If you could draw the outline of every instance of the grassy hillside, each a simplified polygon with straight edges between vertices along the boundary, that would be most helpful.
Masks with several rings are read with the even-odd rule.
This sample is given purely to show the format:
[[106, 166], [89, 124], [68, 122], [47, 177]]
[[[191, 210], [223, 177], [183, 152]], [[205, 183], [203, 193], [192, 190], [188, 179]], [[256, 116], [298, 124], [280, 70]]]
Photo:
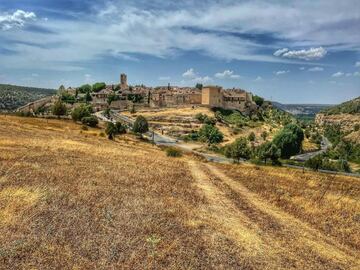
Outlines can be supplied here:
[[328, 115], [345, 114], [356, 114], [360, 113], [360, 97], [358, 97], [354, 99], [343, 103], [336, 106], [331, 107], [327, 109], [322, 110], [321, 113]]
[[56, 90], [50, 89], [36, 88], [10, 85], [0, 84], [0, 111], [9, 111], [14, 110], [17, 108], [35, 100], [54, 94]]
[[355, 269], [359, 266], [360, 236], [358, 228], [360, 207], [358, 202], [360, 186], [358, 178], [327, 175], [285, 168], [259, 167], [248, 165], [217, 165], [200, 161], [188, 155], [178, 158], [170, 158], [155, 146], [141, 142], [131, 135], [122, 136], [114, 142], [102, 137], [100, 129], [82, 130], [80, 126], [68, 121], [0, 116], [0, 269], [228, 269]]

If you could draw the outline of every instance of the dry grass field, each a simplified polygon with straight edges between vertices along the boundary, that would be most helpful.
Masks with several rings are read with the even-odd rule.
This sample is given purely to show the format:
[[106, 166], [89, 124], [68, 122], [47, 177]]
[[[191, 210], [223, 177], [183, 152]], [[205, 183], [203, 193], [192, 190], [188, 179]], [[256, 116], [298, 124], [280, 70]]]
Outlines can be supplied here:
[[0, 116], [0, 269], [350, 269], [359, 269], [360, 231], [359, 179], [350, 177], [326, 175], [284, 168], [262, 167], [247, 165], [222, 165], [202, 162], [194, 157], [186, 155], [181, 158], [171, 158], [155, 146], [138, 141], [130, 135], [120, 137], [114, 142], [100, 136], [101, 129], [81, 130], [81, 126], [68, 121], [10, 117]]

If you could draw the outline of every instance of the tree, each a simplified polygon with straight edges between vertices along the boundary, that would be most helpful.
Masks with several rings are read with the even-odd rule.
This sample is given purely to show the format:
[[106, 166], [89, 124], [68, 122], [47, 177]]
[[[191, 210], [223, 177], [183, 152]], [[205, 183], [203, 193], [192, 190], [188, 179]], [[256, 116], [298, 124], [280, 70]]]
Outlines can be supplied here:
[[256, 136], [254, 132], [251, 132], [248, 137], [248, 139], [250, 142], [254, 142], [256, 138]]
[[119, 96], [115, 94], [112, 93], [108, 95], [107, 101], [108, 105], [111, 105], [112, 102], [118, 100], [119, 100]]
[[92, 96], [91, 98], [90, 92], [86, 92], [85, 99], [85, 100], [87, 103], [92, 101]]
[[200, 141], [202, 141], [208, 143], [209, 145], [219, 143], [223, 141], [223, 135], [219, 130], [218, 128], [212, 125], [206, 124], [204, 124], [198, 132]]
[[98, 82], [94, 84], [93, 83], [92, 89], [94, 92], [98, 92], [106, 88], [106, 84], [103, 82]]
[[67, 109], [65, 104], [59, 99], [60, 100], [56, 101], [52, 108], [52, 113], [60, 118], [60, 116], [65, 115], [66, 115]]
[[263, 131], [261, 134], [261, 137], [263, 138], [264, 142], [268, 136], [268, 135], [267, 131]]
[[140, 115], [140, 116], [137, 117], [134, 123], [133, 128], [132, 127], [133, 132], [141, 134], [145, 133], [149, 131], [149, 127], [148, 122], [145, 117], [144, 117]]
[[242, 137], [237, 139], [231, 144], [226, 146], [224, 152], [226, 157], [231, 158], [238, 161], [239, 162], [241, 158], [247, 159], [250, 157], [251, 151], [249, 147], [248, 148], [248, 143], [246, 138]]
[[199, 83], [197, 83], [195, 87], [196, 88], [200, 90], [202, 90], [203, 86], [203, 84]]
[[253, 97], [254, 102], [260, 107], [262, 106], [264, 102], [264, 98], [263, 98], [259, 96], [255, 95]]
[[80, 121], [85, 117], [89, 117], [93, 112], [92, 107], [90, 105], [82, 104], [81, 105], [73, 109], [72, 113], [71, 114], [73, 120], [76, 121]]
[[260, 160], [264, 160], [265, 164], [267, 163], [267, 159], [269, 159], [271, 160], [273, 164], [277, 164], [279, 159], [281, 155], [281, 150], [274, 144], [270, 142], [267, 142], [263, 144], [257, 149], [257, 155]]
[[126, 127], [119, 122], [116, 122], [115, 124], [111, 122], [108, 122], [106, 127], [105, 132], [108, 136], [109, 139], [112, 140], [114, 139], [116, 135], [123, 134], [127, 133], [126, 132]]
[[284, 158], [290, 158], [291, 156], [299, 153], [301, 149], [302, 142], [304, 139], [304, 134], [301, 128], [298, 126], [294, 124], [287, 124], [283, 129], [274, 139], [273, 142], [281, 151], [281, 157]]
[[92, 116], [83, 117], [81, 120], [81, 122], [85, 125], [92, 127], [96, 127], [97, 126], [99, 121], [98, 121], [97, 117], [92, 115]]
[[91, 92], [92, 90], [92, 89], [91, 85], [87, 84], [83, 84], [85, 85], [80, 86], [78, 89], [79, 92], [84, 94], [88, 92]]

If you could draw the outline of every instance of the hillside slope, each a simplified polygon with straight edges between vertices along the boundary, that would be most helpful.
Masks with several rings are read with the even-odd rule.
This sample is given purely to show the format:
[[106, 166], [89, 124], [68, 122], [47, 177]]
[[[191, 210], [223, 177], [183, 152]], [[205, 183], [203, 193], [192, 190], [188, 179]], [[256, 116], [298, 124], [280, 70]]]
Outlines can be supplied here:
[[329, 115], [346, 114], [360, 114], [360, 97], [358, 97], [356, 98], [351, 100], [329, 108], [325, 109], [320, 112], [321, 113], [325, 115]]
[[99, 129], [81, 130], [81, 126], [68, 121], [0, 116], [0, 269], [213, 269], [356, 269], [359, 265], [360, 236], [358, 228], [360, 207], [357, 201], [360, 188], [359, 179], [342, 176], [333, 176], [284, 168], [258, 167], [250, 165], [218, 165], [202, 162], [188, 155], [177, 159], [168, 157], [155, 146], [141, 142], [131, 135], [125, 135], [114, 142], [102, 137]]
[[36, 88], [30, 87], [16, 86], [12, 85], [0, 84], [0, 111], [9, 111], [13, 110], [30, 102], [37, 100], [46, 96], [49, 96], [54, 94], [56, 90], [52, 89]]

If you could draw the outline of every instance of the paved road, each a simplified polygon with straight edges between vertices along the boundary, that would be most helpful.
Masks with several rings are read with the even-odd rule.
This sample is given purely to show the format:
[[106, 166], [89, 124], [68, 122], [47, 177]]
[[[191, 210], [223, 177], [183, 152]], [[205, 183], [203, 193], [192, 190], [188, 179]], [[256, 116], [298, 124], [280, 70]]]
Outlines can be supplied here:
[[291, 159], [297, 161], [304, 162], [316, 156], [325, 152], [331, 147], [331, 143], [330, 142], [327, 138], [323, 136], [322, 139], [321, 145], [321, 149], [317, 151], [306, 153], [298, 155], [291, 157]]
[[[157, 145], [175, 146], [181, 149], [186, 152], [191, 152], [195, 154], [199, 155], [203, 157], [207, 160], [211, 162], [222, 163], [232, 163], [235, 161], [226, 157], [214, 154], [210, 154], [199, 152], [193, 149], [179, 140], [150, 131], [146, 134], [151, 140], [154, 133], [154, 143]], [[135, 121], [131, 118], [121, 114], [119, 112], [113, 111], [110, 119], [109, 119], [103, 115], [103, 112], [99, 112], [95, 113], [98, 118], [106, 122], [110, 121], [114, 123], [119, 120], [126, 123], [131, 127]], [[322, 148], [321, 150], [306, 154], [313, 154], [317, 155], [329, 148], [331, 144], [326, 137], [323, 137]], [[360, 174], [338, 172], [323, 170], [319, 170], [320, 172], [332, 174], [338, 174], [350, 176], [360, 177]], [[304, 168], [304, 167], [285, 164], [282, 166], [293, 168], [307, 170], [311, 170], [308, 168]], [[240, 162], [244, 162], [244, 160], [240, 160]]]

